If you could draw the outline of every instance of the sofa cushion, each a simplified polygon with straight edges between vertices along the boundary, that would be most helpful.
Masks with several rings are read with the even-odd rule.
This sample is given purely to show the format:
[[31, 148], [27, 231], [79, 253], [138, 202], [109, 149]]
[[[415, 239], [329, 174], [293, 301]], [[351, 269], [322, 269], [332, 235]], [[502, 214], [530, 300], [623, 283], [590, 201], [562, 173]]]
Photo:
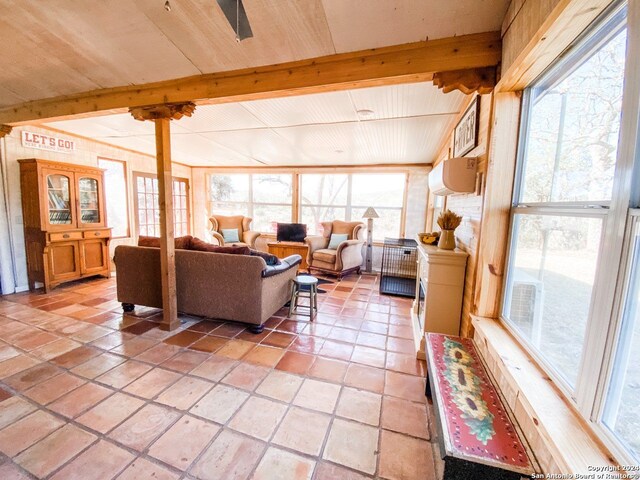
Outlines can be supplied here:
[[245, 246], [220, 246], [211, 244], [204, 241], [196, 237], [193, 237], [191, 243], [191, 250], [203, 251], [207, 252], [232, 254], [249, 255], [250, 251], [249, 247]]
[[225, 243], [229, 243], [240, 242], [239, 234], [239, 230], [237, 228], [234, 228], [230, 229], [221, 229], [221, 233], [224, 239]]
[[[160, 248], [160, 238], [156, 237], [146, 236], [139, 236], [138, 241], [138, 246], [149, 247], [153, 247]], [[175, 249], [180, 249], [187, 250], [191, 249], [191, 242], [193, 237], [189, 235], [185, 236], [174, 238]]]
[[357, 226], [362, 224], [362, 222], [346, 222], [338, 220], [334, 220], [331, 232], [333, 234], [347, 234], [349, 240], [353, 239], [353, 234], [354, 230]]
[[268, 265], [263, 271], [261, 276], [266, 278], [277, 275], [290, 269], [300, 264], [302, 260], [301, 256], [297, 254], [294, 254], [283, 259], [282, 262], [277, 265]]
[[346, 234], [340, 234], [332, 233], [331, 235], [329, 244], [327, 248], [329, 249], [336, 250], [341, 243], [348, 240], [349, 235], [345, 233]]
[[335, 264], [337, 252], [337, 250], [333, 249], [319, 249], [313, 252], [313, 259], [328, 263]]
[[250, 255], [254, 256], [258, 256], [264, 259], [267, 266], [273, 266], [280, 265], [281, 263], [280, 259], [276, 256], [272, 254], [265, 252], [253, 249], [250, 250]]

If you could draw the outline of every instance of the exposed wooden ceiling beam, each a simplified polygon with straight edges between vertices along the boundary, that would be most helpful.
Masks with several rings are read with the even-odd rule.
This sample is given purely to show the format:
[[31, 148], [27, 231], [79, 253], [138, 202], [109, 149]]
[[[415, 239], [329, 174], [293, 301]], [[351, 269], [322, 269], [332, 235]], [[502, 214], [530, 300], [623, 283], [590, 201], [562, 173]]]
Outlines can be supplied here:
[[15, 125], [80, 117], [126, 112], [128, 108], [165, 103], [178, 103], [191, 101], [201, 104], [221, 103], [359, 88], [364, 87], [431, 80], [435, 72], [494, 66], [500, 62], [501, 56], [500, 32], [489, 32], [327, 56], [276, 65], [189, 77], [147, 84], [96, 90], [83, 93], [28, 102], [0, 109], [0, 123]]

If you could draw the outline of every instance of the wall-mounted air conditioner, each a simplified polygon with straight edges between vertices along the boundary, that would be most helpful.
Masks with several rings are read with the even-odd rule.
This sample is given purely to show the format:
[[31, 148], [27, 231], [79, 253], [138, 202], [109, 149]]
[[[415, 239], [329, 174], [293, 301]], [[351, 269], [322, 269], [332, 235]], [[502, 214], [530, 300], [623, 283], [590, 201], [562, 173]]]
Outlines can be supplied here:
[[447, 159], [441, 162], [429, 173], [429, 188], [433, 194], [442, 196], [460, 193], [473, 193], [476, 189], [476, 179], [477, 159], [470, 157], [459, 157]]

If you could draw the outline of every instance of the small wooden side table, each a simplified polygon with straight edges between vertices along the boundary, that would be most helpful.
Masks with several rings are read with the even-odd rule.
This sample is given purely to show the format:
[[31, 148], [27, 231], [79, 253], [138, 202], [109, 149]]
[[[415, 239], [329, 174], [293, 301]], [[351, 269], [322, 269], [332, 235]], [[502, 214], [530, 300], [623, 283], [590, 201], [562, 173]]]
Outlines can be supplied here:
[[309, 273], [309, 267], [307, 263], [307, 257], [309, 248], [307, 244], [300, 242], [286, 242], [283, 241], [279, 242], [268, 242], [268, 252], [280, 258], [284, 258], [294, 254], [298, 254], [302, 256], [302, 261], [298, 268], [298, 272], [304, 271]]

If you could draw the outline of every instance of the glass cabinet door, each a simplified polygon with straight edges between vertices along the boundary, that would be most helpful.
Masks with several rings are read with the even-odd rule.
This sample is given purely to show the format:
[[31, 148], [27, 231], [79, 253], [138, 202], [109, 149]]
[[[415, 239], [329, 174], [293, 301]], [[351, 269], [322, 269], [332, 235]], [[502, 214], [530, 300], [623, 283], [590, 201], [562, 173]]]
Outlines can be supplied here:
[[83, 176], [78, 179], [79, 224], [100, 224], [101, 222], [100, 200], [98, 186], [99, 183], [97, 179], [89, 176]]
[[62, 174], [50, 174], [46, 176], [48, 201], [48, 221], [50, 225], [69, 225], [73, 223], [73, 216], [71, 202], [71, 182], [69, 177]]

